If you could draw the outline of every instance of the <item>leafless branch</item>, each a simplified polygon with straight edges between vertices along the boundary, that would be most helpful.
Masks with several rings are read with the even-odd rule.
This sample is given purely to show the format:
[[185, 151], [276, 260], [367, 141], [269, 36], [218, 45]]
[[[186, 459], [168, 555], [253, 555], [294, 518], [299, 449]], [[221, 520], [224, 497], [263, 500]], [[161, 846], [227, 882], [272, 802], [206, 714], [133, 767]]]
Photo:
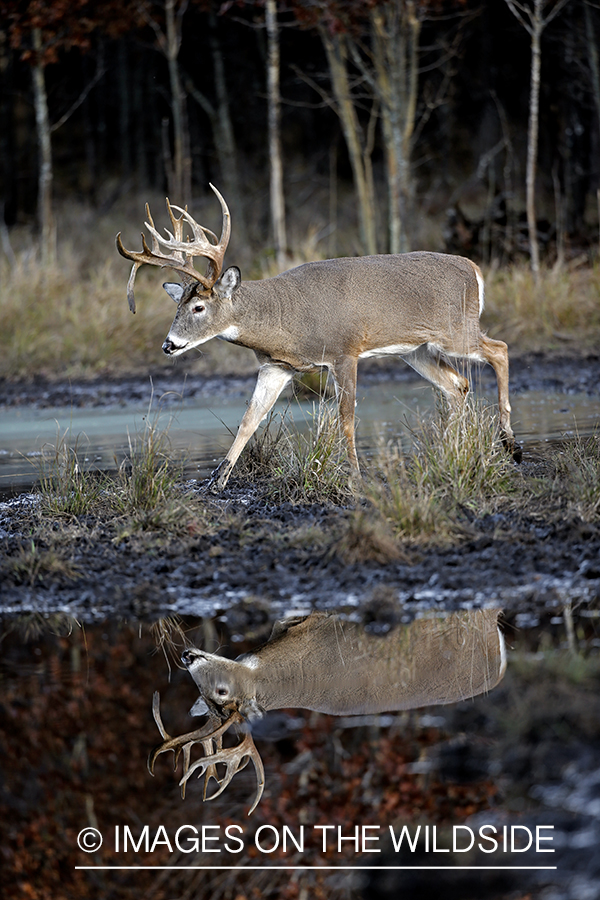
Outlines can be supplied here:
[[106, 69], [103, 67], [98, 70], [93, 78], [84, 89], [81, 93], [78, 98], [57, 122], [50, 127], [50, 133], [53, 133], [60, 128], [83, 103], [91, 91], [105, 74]]

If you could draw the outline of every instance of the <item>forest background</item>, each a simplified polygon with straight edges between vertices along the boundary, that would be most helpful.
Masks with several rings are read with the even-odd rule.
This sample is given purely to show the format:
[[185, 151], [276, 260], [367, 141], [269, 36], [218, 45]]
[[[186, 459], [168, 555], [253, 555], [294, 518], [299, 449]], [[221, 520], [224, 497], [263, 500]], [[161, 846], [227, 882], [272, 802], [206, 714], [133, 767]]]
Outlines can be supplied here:
[[[484, 265], [489, 282], [485, 326], [508, 341], [511, 349], [579, 349], [596, 341], [600, 327], [600, 280], [595, 266], [599, 240], [600, 79], [598, 57], [599, 7], [583, 0], [389, 0], [316, 0], [208, 3], [203, 0], [142, 0], [117, 4], [111, 0], [0, 0], [1, 313], [3, 322], [0, 376], [83, 375], [148, 370], [165, 364], [159, 352], [169, 313], [153, 274], [142, 272], [138, 317], [129, 320], [124, 294], [128, 268], [114, 250], [114, 234], [122, 230], [125, 246], [136, 249], [148, 199], [158, 226], [164, 225], [164, 196], [189, 207], [196, 219], [217, 231], [220, 215], [208, 182], [222, 191], [232, 211], [233, 233], [227, 258], [248, 278], [265, 277], [308, 259], [415, 249], [445, 250], [469, 256]], [[251, 369], [250, 353], [209, 345], [205, 353], [184, 363], [206, 371]]]

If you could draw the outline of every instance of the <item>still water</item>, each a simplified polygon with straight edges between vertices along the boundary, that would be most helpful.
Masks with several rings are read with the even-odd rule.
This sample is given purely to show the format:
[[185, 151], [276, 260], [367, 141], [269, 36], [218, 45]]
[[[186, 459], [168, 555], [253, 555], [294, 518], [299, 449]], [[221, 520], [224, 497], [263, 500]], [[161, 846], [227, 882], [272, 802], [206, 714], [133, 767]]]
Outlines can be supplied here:
[[[106, 470], [117, 468], [127, 452], [128, 442], [141, 433], [149, 421], [168, 431], [171, 448], [184, 456], [189, 474], [206, 477], [226, 452], [246, 407], [245, 399], [226, 400], [212, 398], [204, 404], [186, 402], [185, 397], [175, 404], [170, 394], [166, 403], [155, 397], [150, 408], [151, 390], [149, 385], [147, 405], [118, 408], [60, 408], [40, 410], [21, 408], [3, 410], [0, 416], [0, 492], [24, 488], [37, 479], [43, 452], [50, 452], [64, 436], [91, 465]], [[368, 455], [381, 439], [408, 438], [408, 431], [434, 404], [434, 391], [424, 382], [408, 383], [390, 382], [359, 388], [357, 411], [357, 437], [360, 450]], [[551, 441], [577, 432], [582, 435], [591, 434], [600, 421], [600, 398], [574, 394], [556, 394], [531, 391], [511, 396], [513, 426], [517, 439], [526, 445], [541, 441]], [[314, 403], [282, 400], [275, 409], [293, 419], [295, 429], [309, 428], [313, 414]], [[483, 395], [492, 407], [495, 402], [495, 392]]]

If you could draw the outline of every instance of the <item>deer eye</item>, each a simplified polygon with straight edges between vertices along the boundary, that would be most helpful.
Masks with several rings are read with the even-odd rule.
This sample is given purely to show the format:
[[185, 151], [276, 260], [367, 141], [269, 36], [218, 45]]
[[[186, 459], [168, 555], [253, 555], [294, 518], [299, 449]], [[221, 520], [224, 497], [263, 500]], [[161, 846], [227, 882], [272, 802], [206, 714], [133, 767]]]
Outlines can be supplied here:
[[202, 313], [205, 309], [205, 308], [204, 304], [198, 303], [193, 307], [193, 313], [196, 314]]
[[222, 698], [224, 698], [228, 697], [229, 693], [229, 691], [227, 687], [223, 686], [220, 686], [216, 688], [216, 695]]

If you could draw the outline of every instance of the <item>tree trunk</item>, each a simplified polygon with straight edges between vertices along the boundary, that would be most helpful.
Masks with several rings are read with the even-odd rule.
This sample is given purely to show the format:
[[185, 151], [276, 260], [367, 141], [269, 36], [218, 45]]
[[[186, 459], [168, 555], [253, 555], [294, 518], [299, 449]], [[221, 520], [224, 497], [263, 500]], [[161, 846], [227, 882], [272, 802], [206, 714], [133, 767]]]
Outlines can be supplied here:
[[134, 108], [136, 112], [134, 128], [135, 134], [135, 177], [138, 188], [145, 189], [151, 180], [148, 172], [145, 121], [146, 123], [145, 110], [147, 99], [145, 87], [147, 75], [145, 55], [143, 51], [137, 51], [132, 82], [132, 94]]
[[216, 110], [212, 110], [211, 120], [219, 163], [232, 212], [232, 221], [235, 216], [237, 238], [244, 245], [248, 239], [244, 203], [244, 197], [239, 174], [238, 154], [232, 122], [222, 49], [218, 37], [216, 16], [212, 12], [209, 17], [211, 50], [213, 58], [213, 67], [217, 106]]
[[217, 103], [216, 107], [206, 95], [198, 89], [189, 77], [185, 84], [189, 94], [198, 104], [210, 120], [215, 150], [218, 158], [222, 184], [217, 185], [226, 198], [231, 211], [237, 239], [244, 246], [248, 239], [246, 220], [244, 208], [244, 197], [239, 174], [238, 155], [233, 128], [222, 51], [218, 36], [216, 17], [212, 12], [209, 17], [210, 44], [213, 62], [213, 74]]
[[53, 170], [50, 126], [42, 51], [43, 47], [41, 30], [37, 28], [33, 30], [33, 45], [36, 55], [33, 72], [34, 102], [39, 156], [38, 165], [38, 219], [40, 230], [40, 242], [42, 265], [48, 265], [56, 260], [56, 234], [53, 216], [52, 198]]
[[325, 28], [320, 28], [320, 34], [326, 51], [333, 90], [350, 160], [358, 203], [360, 237], [364, 252], [368, 254], [377, 254], [375, 211], [372, 170], [369, 144], [364, 153], [361, 144], [361, 131], [349, 84], [347, 65], [347, 49], [342, 35], [338, 34], [331, 36]]
[[[410, 250], [409, 224], [412, 202], [411, 143], [415, 125], [418, 78], [418, 51], [421, 26], [412, 0], [400, 3], [373, 7], [371, 11], [371, 29], [373, 41], [374, 78], [361, 66], [381, 104], [382, 125], [384, 137], [388, 199], [389, 249], [392, 254]], [[361, 61], [355, 53], [357, 64]]]
[[266, 0], [265, 10], [268, 47], [267, 74], [268, 100], [268, 123], [270, 174], [270, 203], [273, 234], [277, 265], [280, 270], [286, 269], [286, 253], [287, 247], [281, 139], [280, 121], [281, 117], [280, 86], [280, 52], [276, 0]]
[[0, 170], [3, 175], [4, 198], [0, 211], [0, 228], [13, 223], [16, 219], [18, 202], [17, 192], [16, 159], [14, 141], [14, 132], [13, 109], [15, 88], [14, 79], [13, 52], [10, 48], [7, 34], [0, 30]]
[[539, 103], [541, 60], [541, 17], [543, 0], [535, 0], [535, 19], [531, 36], [531, 47], [532, 57], [531, 64], [528, 139], [526, 178], [526, 205], [531, 265], [531, 269], [535, 279], [539, 278], [540, 265], [539, 260], [539, 245], [537, 233], [537, 220], [535, 198], [535, 185], [537, 166], [538, 138], [539, 128]]
[[556, 0], [553, 6], [546, 0], [533, 0], [533, 7], [526, 6], [513, 0], [506, 0], [507, 5], [515, 17], [531, 36], [531, 58], [528, 138], [526, 177], [526, 201], [528, 230], [532, 273], [538, 282], [540, 269], [539, 258], [539, 246], [537, 234], [537, 220], [535, 204], [535, 181], [536, 177], [539, 127], [539, 107], [541, 56], [541, 36], [546, 26], [556, 17], [569, 0]]
[[[185, 204], [191, 201], [191, 158], [189, 146], [189, 136], [185, 103], [185, 95], [182, 89], [178, 64], [178, 57], [181, 41], [181, 18], [184, 8], [176, 12], [177, 0], [166, 0], [165, 4], [166, 22], [166, 51], [170, 84], [173, 121], [173, 192], [180, 202]], [[179, 22], [175, 17], [179, 15]]]

